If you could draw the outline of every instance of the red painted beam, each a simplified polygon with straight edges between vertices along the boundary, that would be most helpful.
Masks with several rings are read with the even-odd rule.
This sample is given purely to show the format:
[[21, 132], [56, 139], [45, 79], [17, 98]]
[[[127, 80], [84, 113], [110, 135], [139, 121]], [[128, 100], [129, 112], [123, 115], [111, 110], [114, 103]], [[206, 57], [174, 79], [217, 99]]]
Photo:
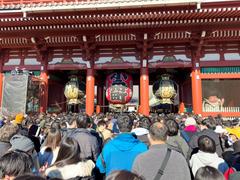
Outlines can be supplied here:
[[135, 63], [136, 64], [128, 63], [115, 64], [111, 63], [106, 63], [102, 64], [96, 64], [94, 65], [94, 69], [98, 69], [96, 70], [103, 69], [139, 69], [140, 67], [140, 62], [139, 64]]
[[47, 70], [76, 70], [85, 69], [87, 68], [86, 65], [82, 64], [55, 64], [53, 65], [49, 65], [47, 66]]
[[188, 62], [184, 61], [186, 62], [181, 61], [183, 62], [174, 61], [176, 62], [158, 62], [150, 63], [150, 61], [148, 65], [150, 69], [155, 68], [179, 68], [192, 67], [192, 62], [190, 61]]
[[200, 75], [201, 79], [239, 79], [240, 77], [240, 73], [213, 73], [211, 74], [202, 74]]

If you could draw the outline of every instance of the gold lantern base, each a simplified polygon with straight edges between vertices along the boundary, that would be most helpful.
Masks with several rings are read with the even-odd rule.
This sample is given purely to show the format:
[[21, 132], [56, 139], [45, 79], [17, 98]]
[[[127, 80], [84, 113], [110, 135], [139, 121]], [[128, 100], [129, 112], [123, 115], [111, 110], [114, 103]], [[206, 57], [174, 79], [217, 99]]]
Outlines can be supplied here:
[[173, 101], [171, 99], [167, 98], [162, 98], [164, 99], [160, 99], [160, 103], [163, 104], [173, 104]]
[[78, 99], [72, 99], [68, 100], [67, 104], [72, 105], [76, 104], [80, 104], [80, 100]]

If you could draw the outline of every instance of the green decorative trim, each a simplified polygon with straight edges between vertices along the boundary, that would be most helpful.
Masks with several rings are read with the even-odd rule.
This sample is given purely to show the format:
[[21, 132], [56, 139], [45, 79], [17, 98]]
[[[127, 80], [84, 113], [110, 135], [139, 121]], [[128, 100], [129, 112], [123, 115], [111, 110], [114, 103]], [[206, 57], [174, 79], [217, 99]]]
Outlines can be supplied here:
[[240, 73], [240, 67], [203, 67], [205, 68], [201, 68], [201, 73], [211, 74], [212, 73]]
[[42, 71], [32, 71], [35, 76], [40, 76], [41, 72]]

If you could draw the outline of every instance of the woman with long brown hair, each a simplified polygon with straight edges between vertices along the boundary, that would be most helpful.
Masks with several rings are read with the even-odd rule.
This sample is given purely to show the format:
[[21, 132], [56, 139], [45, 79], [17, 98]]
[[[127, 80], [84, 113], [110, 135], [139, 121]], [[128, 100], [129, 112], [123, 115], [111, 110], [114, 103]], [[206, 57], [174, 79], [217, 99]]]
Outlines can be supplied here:
[[54, 128], [50, 128], [47, 135], [44, 146], [42, 147], [39, 153], [39, 158], [40, 166], [46, 165], [46, 162], [48, 166], [52, 165], [56, 160], [58, 154], [60, 142], [61, 142], [61, 133], [59, 129]]
[[54, 178], [69, 179], [79, 177], [77, 178], [89, 177], [90, 180], [92, 176], [92, 171], [95, 166], [94, 162], [91, 160], [82, 160], [80, 157], [80, 148], [76, 140], [72, 138], [68, 137], [64, 139], [63, 139], [62, 143], [61, 143], [58, 155], [56, 160], [54, 164], [45, 171], [45, 175], [50, 178]]

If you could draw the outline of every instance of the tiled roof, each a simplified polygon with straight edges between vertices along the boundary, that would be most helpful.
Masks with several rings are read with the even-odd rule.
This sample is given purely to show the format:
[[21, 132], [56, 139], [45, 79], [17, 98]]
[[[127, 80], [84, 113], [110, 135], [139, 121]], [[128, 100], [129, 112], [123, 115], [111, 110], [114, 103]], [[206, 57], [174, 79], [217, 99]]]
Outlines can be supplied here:
[[52, 8], [75, 8], [79, 7], [84, 8], [109, 8], [117, 6], [115, 7], [135, 6], [139, 7], [144, 6], [165, 5], [178, 4], [188, 4], [200, 2], [202, 0], [13, 0], [0, 0], [0, 8], [4, 10], [11, 9], [24, 9], [28, 10], [29, 8], [33, 10], [35, 9], [51, 7]]
[[[194, 33], [204, 31], [207, 36], [208, 41], [235, 40], [239, 40], [240, 32], [240, 2], [234, 6], [205, 7], [199, 8], [194, 7], [188, 8], [181, 6], [154, 8], [144, 8], [134, 9], [130, 8], [118, 11], [112, 10], [91, 12], [83, 11], [81, 12], [72, 10], [66, 13], [55, 13], [54, 7], [50, 13], [28, 13], [28, 11], [34, 11], [35, 7], [41, 9], [40, 5], [49, 9], [53, 6], [61, 5], [63, 9], [68, 7], [71, 8], [81, 7], [80, 3], [93, 4], [96, 9], [94, 2], [104, 5], [105, 1], [113, 4], [114, 0], [93, 1], [89, 0], [82, 1], [78, 0], [71, 2], [67, 0], [63, 3], [56, 4], [56, 0], [52, 0], [49, 7], [49, 0], [40, 0], [45, 3], [23, 5], [28, 0], [21, 0], [22, 5], [10, 5], [8, 7], [21, 7], [20, 11], [23, 12], [28, 8], [26, 15], [19, 13], [15, 15], [1, 14], [0, 19], [0, 47], [13, 47], [13, 45], [20, 46], [32, 46], [33, 43], [31, 37], [43, 37], [48, 45], [65, 44], [71, 43], [74, 46], [79, 44], [78, 39], [79, 34], [90, 34], [95, 36], [95, 41], [99, 43], [136, 41], [135, 33], [139, 30], [153, 34], [154, 41], [158, 41], [175, 42], [175, 41], [188, 42], [194, 37]], [[126, 3], [134, 2], [138, 3], [161, 2], [169, 2], [166, 0], [134, 0], [119, 0], [114, 3]], [[0, 3], [5, 0], [0, 1]], [[7, 1], [12, 2], [12, 0]]]

